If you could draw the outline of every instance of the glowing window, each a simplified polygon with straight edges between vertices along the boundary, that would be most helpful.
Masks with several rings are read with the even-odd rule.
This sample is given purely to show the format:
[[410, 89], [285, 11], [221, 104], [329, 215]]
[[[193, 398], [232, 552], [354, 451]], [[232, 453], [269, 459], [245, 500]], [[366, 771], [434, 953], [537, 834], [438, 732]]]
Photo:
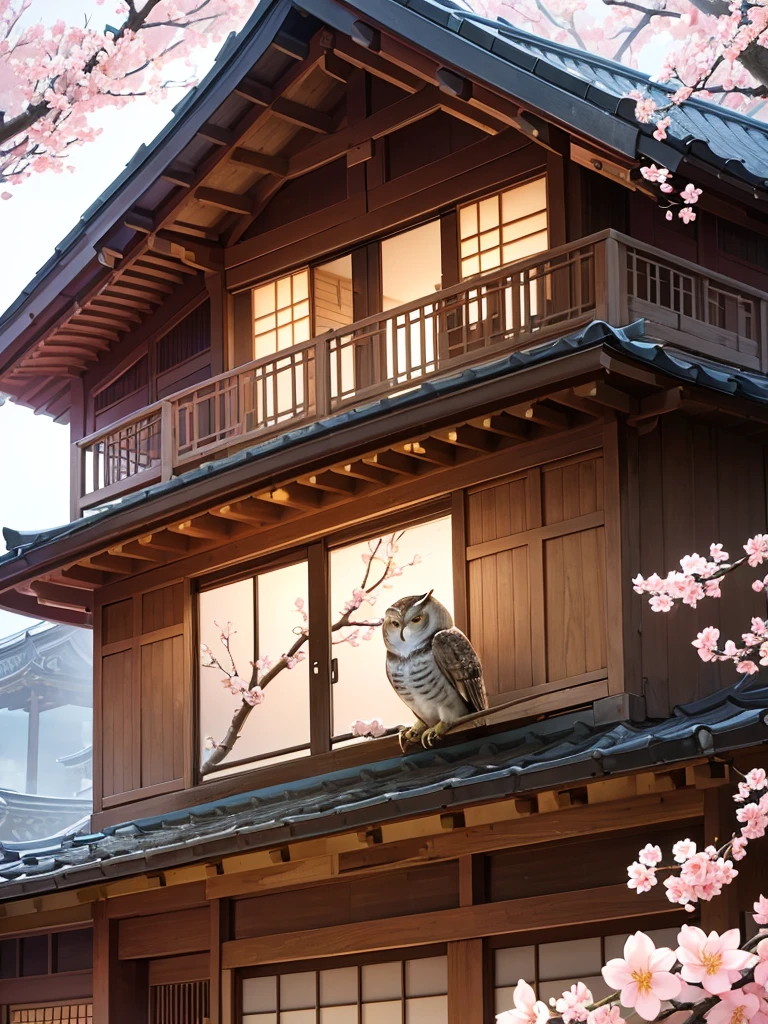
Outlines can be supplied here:
[[252, 291], [252, 307], [254, 327], [254, 357], [258, 359], [275, 353], [309, 340], [311, 333], [309, 291], [309, 271], [304, 269], [255, 287]]
[[[452, 612], [453, 598], [451, 519], [447, 516], [392, 533], [380, 535], [332, 550], [330, 554], [332, 624], [337, 623], [357, 591], [371, 592], [355, 611], [350, 626], [333, 631], [333, 653], [337, 667], [337, 680], [332, 689], [333, 713], [333, 734], [339, 742], [348, 735], [352, 721], [380, 718], [387, 727], [412, 723], [414, 715], [395, 693], [387, 678], [385, 668], [386, 653], [379, 623], [387, 607], [399, 598], [434, 590], [435, 597]], [[357, 625], [353, 623], [373, 623], [377, 625]]]
[[[201, 592], [199, 600], [199, 614], [202, 655], [200, 674], [200, 731], [202, 763], [206, 761], [226, 737], [234, 714], [244, 705], [243, 684], [247, 689], [255, 672], [259, 680], [302, 640], [308, 612], [308, 589], [307, 562], [302, 561]], [[253, 767], [309, 754], [309, 677], [306, 642], [293, 655], [288, 667], [278, 673], [256, 696], [263, 699], [250, 708], [238, 738], [221, 763], [225, 766], [230, 761], [248, 761], [232, 769]]]
[[548, 245], [546, 190], [546, 179], [542, 178], [514, 187], [459, 208], [460, 262], [462, 280], [492, 270], [546, 250]]
[[447, 956], [434, 956], [416, 959], [261, 977], [244, 978], [242, 985], [243, 1024], [360, 1024], [440, 1024], [447, 1024]]

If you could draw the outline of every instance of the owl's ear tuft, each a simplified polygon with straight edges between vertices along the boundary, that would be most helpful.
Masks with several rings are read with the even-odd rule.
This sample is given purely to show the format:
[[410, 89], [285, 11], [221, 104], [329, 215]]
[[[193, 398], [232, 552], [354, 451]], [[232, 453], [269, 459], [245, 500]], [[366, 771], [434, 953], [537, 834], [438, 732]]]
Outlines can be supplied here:
[[433, 590], [430, 590], [429, 592], [422, 596], [416, 599], [412, 607], [415, 608], [420, 606], [428, 601], [433, 594]]

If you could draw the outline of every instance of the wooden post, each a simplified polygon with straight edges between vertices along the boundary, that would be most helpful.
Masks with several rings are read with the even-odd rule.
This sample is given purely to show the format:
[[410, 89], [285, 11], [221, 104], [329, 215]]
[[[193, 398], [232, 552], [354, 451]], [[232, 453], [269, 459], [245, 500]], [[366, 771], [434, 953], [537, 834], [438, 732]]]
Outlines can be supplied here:
[[169, 402], [162, 402], [161, 407], [161, 415], [160, 426], [161, 480], [166, 481], [172, 479], [176, 450], [173, 419], [174, 415], [174, 406]]
[[101, 1024], [148, 1024], [149, 999], [148, 960], [133, 959], [119, 960], [118, 952], [119, 920], [108, 918], [106, 900], [99, 900], [94, 905], [93, 974], [93, 1020]]
[[308, 547], [309, 603], [308, 609], [310, 690], [310, 741], [312, 754], [328, 752], [330, 748], [332, 713], [331, 686], [331, 660], [332, 656], [328, 556], [323, 543], [315, 543]]
[[470, 939], [448, 943], [448, 1024], [483, 1024], [486, 1019], [483, 953], [483, 939]]
[[[314, 348], [315, 370], [314, 377], [315, 397], [314, 406], [316, 416], [321, 419], [330, 413], [331, 390], [330, 371], [330, 360], [329, 343], [327, 339], [321, 335], [317, 338]], [[338, 359], [336, 365], [340, 369], [342, 359]], [[338, 380], [339, 392], [341, 391], [341, 379]], [[309, 381], [311, 386], [312, 375], [308, 374]]]
[[607, 233], [605, 238], [595, 243], [595, 258], [594, 263], [595, 283], [596, 317], [614, 326], [625, 326], [629, 317], [627, 300], [626, 277], [623, 266], [624, 248], [612, 231]]
[[85, 402], [83, 382], [82, 378], [75, 378], [70, 385], [70, 395], [72, 406], [70, 422], [70, 520], [73, 521], [81, 517], [81, 499], [84, 495], [84, 463], [85, 453], [76, 442], [85, 436]]
[[39, 695], [32, 689], [30, 696], [28, 727], [26, 776], [26, 792], [30, 794], [37, 794], [37, 787], [39, 748]]
[[205, 274], [205, 284], [210, 300], [211, 356], [211, 376], [216, 376], [232, 365], [229, 359], [228, 295], [226, 289], [224, 271]]
[[226, 1005], [231, 998], [231, 987], [223, 984], [221, 961], [221, 944], [230, 938], [230, 899], [215, 899], [210, 902], [211, 924], [210, 967], [210, 989], [209, 1024], [220, 1024], [231, 1019], [231, 1005]]

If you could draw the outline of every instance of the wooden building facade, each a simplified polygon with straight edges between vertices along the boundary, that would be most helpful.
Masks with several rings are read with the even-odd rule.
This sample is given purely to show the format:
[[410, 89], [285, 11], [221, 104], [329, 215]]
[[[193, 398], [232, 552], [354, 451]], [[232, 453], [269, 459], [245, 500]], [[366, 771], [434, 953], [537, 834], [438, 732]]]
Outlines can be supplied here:
[[[768, 690], [736, 683], [729, 667], [698, 662], [689, 640], [712, 620], [731, 637], [762, 607], [753, 591], [735, 586], [723, 606], [656, 617], [632, 592], [631, 576], [663, 569], [716, 539], [732, 551], [766, 526], [766, 438], [768, 434], [768, 130], [727, 110], [696, 101], [682, 109], [664, 144], [634, 120], [630, 88], [653, 88], [638, 74], [431, 0], [279, 0], [261, 5], [151, 147], [141, 151], [0, 321], [0, 387], [21, 403], [71, 425], [72, 523], [38, 535], [5, 529], [9, 554], [0, 559], [0, 604], [19, 612], [94, 629], [93, 814], [89, 829], [34, 844], [0, 843], [0, 1002], [8, 1024], [39, 1020], [125, 1024], [487, 1024], [524, 976], [547, 998], [577, 977], [594, 977], [628, 928], [675, 929], [686, 915], [656, 893], [640, 898], [626, 888], [625, 868], [644, 841], [707, 840], [731, 828], [733, 769], [763, 762]], [[481, 654], [492, 709], [485, 720], [450, 734], [436, 750], [401, 753], [395, 733], [408, 714], [387, 684], [375, 619], [392, 599], [433, 588]], [[667, 221], [639, 167], [651, 161], [704, 188], [694, 225]], [[253, 708], [237, 691], [241, 681], [283, 659], [288, 662]], [[713, 928], [739, 921], [736, 893], [701, 912]], [[386, 736], [360, 740], [349, 722], [383, 718]], [[760, 878], [758, 853], [739, 878], [741, 904]]]

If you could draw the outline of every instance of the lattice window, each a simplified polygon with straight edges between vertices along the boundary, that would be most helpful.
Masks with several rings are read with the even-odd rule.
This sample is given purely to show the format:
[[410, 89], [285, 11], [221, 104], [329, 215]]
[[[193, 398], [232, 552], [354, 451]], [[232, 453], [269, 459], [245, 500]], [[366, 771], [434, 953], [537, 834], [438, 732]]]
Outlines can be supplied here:
[[210, 301], [205, 301], [193, 310], [169, 331], [157, 341], [157, 372], [161, 373], [209, 349], [211, 336]]
[[38, 1022], [55, 1022], [55, 1024], [92, 1024], [93, 1018], [93, 1008], [91, 1002], [82, 1002], [78, 1003], [60, 1003], [36, 1006], [10, 1007], [9, 1018], [9, 1024], [38, 1024]]
[[252, 304], [254, 328], [254, 352], [257, 359], [277, 352], [310, 339], [309, 271], [305, 269], [268, 282], [252, 289]]
[[[626, 938], [624, 934], [497, 949], [494, 953], [495, 1012], [500, 1013], [513, 1007], [513, 991], [519, 980], [523, 979], [533, 986], [539, 999], [545, 1002], [558, 997], [574, 983], [583, 981], [597, 1000], [610, 993], [600, 973], [601, 967], [610, 959], [621, 956]], [[656, 945], [676, 947], [678, 928], [648, 931]]]
[[94, 408], [97, 413], [114, 404], [148, 385], [148, 357], [144, 356], [94, 396]]
[[243, 1024], [447, 1024], [447, 956], [437, 956], [418, 959], [404, 960], [244, 979], [242, 990]]
[[208, 979], [189, 982], [150, 986], [150, 1024], [202, 1024], [209, 1014], [210, 986]]
[[546, 179], [541, 178], [511, 188], [459, 208], [460, 260], [462, 280], [492, 270], [546, 250], [548, 245], [546, 189]]

